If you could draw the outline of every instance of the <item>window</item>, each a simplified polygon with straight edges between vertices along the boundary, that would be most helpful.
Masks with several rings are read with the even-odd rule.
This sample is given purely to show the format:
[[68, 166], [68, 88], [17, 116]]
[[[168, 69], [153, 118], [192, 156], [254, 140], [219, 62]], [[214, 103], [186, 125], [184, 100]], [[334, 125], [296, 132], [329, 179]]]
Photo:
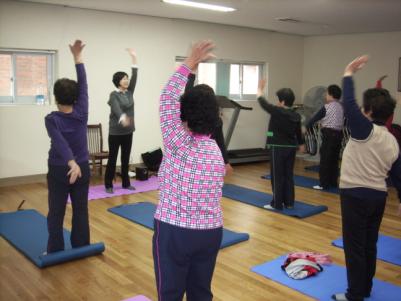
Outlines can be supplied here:
[[200, 84], [206, 84], [208, 85], [215, 90], [216, 90], [216, 64], [214, 63], [200, 63], [198, 67], [197, 78], [197, 83]]
[[0, 49], [0, 104], [42, 104], [49, 103], [51, 87], [53, 86], [54, 64], [54, 60], [55, 52], [47, 51], [32, 51], [10, 50], [4, 50]]
[[[196, 84], [200, 84], [202, 83], [207, 84], [213, 88], [217, 95], [223, 95], [236, 100], [252, 100], [256, 99], [257, 90], [259, 81], [263, 76], [264, 68], [264, 63], [246, 63], [222, 60], [223, 61], [203, 63], [199, 64], [197, 75]], [[176, 64], [177, 68], [185, 58], [180, 57], [176, 57]]]
[[[216, 90], [216, 63], [211, 63], [207, 62], [209, 63], [200, 63], [198, 67], [196, 80], [194, 84], [206, 84], [208, 85], [215, 90]], [[175, 68], [176, 67], [177, 68], [183, 63], [184, 59], [185, 58], [176, 58]]]

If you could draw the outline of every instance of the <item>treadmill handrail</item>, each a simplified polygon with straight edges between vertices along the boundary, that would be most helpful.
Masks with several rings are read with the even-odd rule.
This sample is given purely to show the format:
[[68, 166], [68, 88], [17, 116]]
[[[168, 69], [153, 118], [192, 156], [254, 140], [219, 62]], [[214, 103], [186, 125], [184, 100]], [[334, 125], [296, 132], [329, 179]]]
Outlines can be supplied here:
[[253, 108], [251, 107], [246, 107], [241, 105], [235, 101], [226, 97], [227, 96], [216, 95], [216, 99], [219, 107], [224, 108], [228, 108], [244, 110], [253, 110]]

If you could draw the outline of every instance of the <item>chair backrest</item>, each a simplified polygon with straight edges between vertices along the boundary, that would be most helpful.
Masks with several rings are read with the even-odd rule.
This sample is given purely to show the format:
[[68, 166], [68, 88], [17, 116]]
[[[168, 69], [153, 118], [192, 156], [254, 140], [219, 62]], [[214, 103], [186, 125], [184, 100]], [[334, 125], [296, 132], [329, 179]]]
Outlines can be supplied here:
[[103, 147], [102, 128], [101, 123], [98, 124], [88, 125], [87, 128], [88, 146], [89, 154], [93, 154], [103, 152]]

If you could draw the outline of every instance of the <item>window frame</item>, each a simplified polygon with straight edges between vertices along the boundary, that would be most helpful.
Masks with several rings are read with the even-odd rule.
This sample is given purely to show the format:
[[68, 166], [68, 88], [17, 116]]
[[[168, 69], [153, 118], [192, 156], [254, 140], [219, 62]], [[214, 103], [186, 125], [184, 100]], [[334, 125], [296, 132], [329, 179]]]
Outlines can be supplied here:
[[[216, 72], [217, 74], [219, 68], [218, 63], [221, 63], [230, 65], [239, 65], [239, 84], [240, 94], [228, 94], [227, 97], [239, 101], [251, 101], [256, 99], [257, 93], [253, 94], [243, 94], [243, 67], [246, 65], [255, 66], [259, 66], [259, 80], [265, 78], [267, 70], [267, 63], [259, 61], [234, 60], [230, 59], [216, 59], [208, 61], [208, 63], [216, 63]], [[187, 58], [182, 56], [175, 56], [175, 65], [179, 62], [181, 63]], [[216, 91], [219, 86], [218, 76], [216, 75]], [[198, 77], [196, 77], [195, 84], [198, 84]], [[230, 88], [230, 79], [228, 79], [228, 84]]]
[[48, 105], [52, 104], [52, 95], [51, 91], [55, 81], [56, 67], [56, 59], [57, 51], [53, 50], [45, 50], [23, 49], [4, 48], [0, 48], [0, 54], [11, 55], [11, 96], [0, 96], [0, 106], [19, 105], [37, 105], [36, 99], [36, 95], [22, 96], [18, 96], [17, 93], [18, 80], [16, 77], [17, 70], [17, 66], [16, 62], [19, 55], [32, 56], [46, 56], [48, 61], [46, 74], [47, 78], [47, 93], [45, 96], [45, 101], [44, 105]]

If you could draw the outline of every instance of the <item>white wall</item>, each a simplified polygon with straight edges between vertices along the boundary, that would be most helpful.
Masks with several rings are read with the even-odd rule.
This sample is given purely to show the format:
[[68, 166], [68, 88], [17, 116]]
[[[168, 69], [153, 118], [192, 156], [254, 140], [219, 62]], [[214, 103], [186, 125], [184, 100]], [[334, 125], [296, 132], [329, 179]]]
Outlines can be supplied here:
[[398, 76], [401, 76], [398, 71], [401, 54], [401, 32], [392, 32], [388, 33], [360, 34], [313, 37], [305, 37], [304, 46], [304, 62], [302, 88], [303, 93], [313, 86], [320, 85], [327, 86], [333, 83], [340, 84], [345, 66], [354, 58], [363, 54], [369, 54], [371, 57], [367, 65], [355, 75], [356, 89], [357, 100], [361, 100], [363, 91], [369, 88], [374, 87], [377, 79], [383, 75], [389, 75], [383, 82], [383, 87], [389, 90], [390, 92], [398, 101], [397, 107], [394, 118], [394, 122], [400, 124], [401, 122], [401, 93], [397, 92]]
[[[58, 77], [68, 77], [75, 78], [75, 72], [68, 46], [76, 38], [80, 38], [87, 44], [84, 55], [88, 77], [90, 101], [89, 123], [102, 123], [105, 130], [104, 137], [107, 142], [107, 129], [109, 109], [107, 104], [108, 96], [113, 87], [111, 80], [112, 74], [118, 70], [129, 71], [130, 61], [124, 50], [127, 47], [136, 47], [140, 69], [138, 82], [134, 97], [136, 102], [136, 131], [134, 135], [132, 162], [140, 162], [140, 154], [162, 145], [158, 117], [158, 99], [160, 91], [173, 69], [175, 55], [185, 55], [191, 41], [207, 38], [214, 40], [218, 46], [216, 53], [219, 58], [267, 62], [269, 69], [269, 98], [274, 100], [274, 91], [284, 86], [293, 88], [297, 96], [300, 96], [303, 61], [303, 37], [293, 36], [237, 27], [203, 23], [70, 8], [30, 3], [2, 1], [0, 5], [0, 47], [35, 49], [49, 49], [58, 51]], [[43, 119], [46, 114], [55, 109], [55, 106], [1, 106], [0, 111], [0, 178], [46, 173], [49, 143]], [[267, 116], [257, 105], [255, 101], [243, 103], [256, 109], [252, 111], [241, 113], [231, 144], [230, 148], [263, 147], [265, 140], [265, 134], [267, 126]], [[224, 116], [225, 122], [231, 116]]]

